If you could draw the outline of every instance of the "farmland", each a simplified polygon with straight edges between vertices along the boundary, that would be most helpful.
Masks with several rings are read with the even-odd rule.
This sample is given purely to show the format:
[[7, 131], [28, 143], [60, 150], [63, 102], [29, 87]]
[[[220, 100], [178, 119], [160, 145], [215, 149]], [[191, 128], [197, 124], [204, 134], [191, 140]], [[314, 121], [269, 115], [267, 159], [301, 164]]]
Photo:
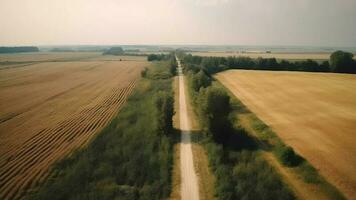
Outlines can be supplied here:
[[356, 188], [356, 150], [354, 144], [355, 139], [354, 130], [356, 127], [356, 76], [345, 74], [311, 73], [297, 72], [279, 72], [257, 71], [231, 70], [217, 74], [216, 78], [221, 82], [253, 112], [262, 120], [273, 129], [284, 142], [292, 147], [301, 155], [309, 161], [312, 165], [318, 169], [321, 174], [343, 192], [345, 196], [352, 199]]
[[118, 57], [102, 56], [97, 53], [40, 53], [36, 54], [23, 54], [1, 55], [0, 92], [0, 187], [1, 199], [19, 199], [27, 192], [32, 190], [50, 176], [49, 169], [51, 165], [80, 147], [85, 146], [113, 117], [124, 103], [127, 97], [132, 91], [143, 68], [149, 64], [142, 57]]
[[330, 53], [273, 53], [253, 52], [243, 52], [245, 53], [239, 52], [193, 52], [192, 55], [203, 56], [223, 57], [234, 56], [248, 57], [255, 58], [261, 57], [264, 58], [274, 58], [278, 59], [295, 60], [303, 60], [307, 59], [320, 60], [328, 60], [330, 56]]

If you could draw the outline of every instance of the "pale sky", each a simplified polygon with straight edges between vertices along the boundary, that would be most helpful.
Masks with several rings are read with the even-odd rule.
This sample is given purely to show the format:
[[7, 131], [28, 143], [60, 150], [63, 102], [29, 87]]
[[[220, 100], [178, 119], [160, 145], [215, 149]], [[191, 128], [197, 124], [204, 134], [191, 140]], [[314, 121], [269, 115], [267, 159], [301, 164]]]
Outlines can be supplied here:
[[0, 0], [0, 45], [55, 45], [86, 44], [93, 45], [100, 44], [104, 45], [117, 44], [201, 44], [224, 45], [298, 45], [321, 46], [356, 46], [356, 0]]

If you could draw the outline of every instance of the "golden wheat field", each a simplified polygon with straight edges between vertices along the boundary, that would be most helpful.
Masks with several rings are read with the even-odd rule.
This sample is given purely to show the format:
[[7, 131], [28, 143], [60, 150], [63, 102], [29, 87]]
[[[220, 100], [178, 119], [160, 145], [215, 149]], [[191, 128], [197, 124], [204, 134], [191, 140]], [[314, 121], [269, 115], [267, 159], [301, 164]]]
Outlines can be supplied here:
[[253, 52], [193, 52], [192, 55], [202, 56], [223, 57], [233, 56], [240, 57], [247, 57], [256, 58], [260, 57], [265, 58], [272, 58], [290, 60], [303, 60], [307, 59], [320, 60], [328, 60], [330, 56], [330, 53], [277, 53], [273, 53]]
[[218, 74], [216, 77], [225, 86], [252, 111], [275, 131], [287, 144], [292, 146], [295, 150], [315, 166], [326, 179], [332, 183], [344, 193], [348, 198], [353, 199], [356, 191], [356, 136], [355, 132], [356, 126], [356, 75], [328, 73], [255, 71], [239, 70], [230, 70]]
[[[70, 153], [74, 150], [84, 145], [109, 122], [123, 104], [135, 85], [140, 75], [140, 71], [149, 64], [141, 58], [137, 59], [120, 58], [122, 61], [96, 54], [72, 54], [74, 55], [62, 54], [50, 54], [47, 58], [43, 55], [34, 54], [32, 59], [30, 54], [22, 55], [21, 54], [0, 56], [2, 63], [0, 70], [0, 195], [0, 199], [19, 199], [42, 183], [51, 175], [49, 170], [52, 164]], [[7, 65], [3, 63], [9, 60], [9, 56], [11, 62], [20, 61], [25, 63]], [[49, 62], [53, 59], [66, 59], [64, 61]], [[31, 63], [35, 60], [41, 62]]]

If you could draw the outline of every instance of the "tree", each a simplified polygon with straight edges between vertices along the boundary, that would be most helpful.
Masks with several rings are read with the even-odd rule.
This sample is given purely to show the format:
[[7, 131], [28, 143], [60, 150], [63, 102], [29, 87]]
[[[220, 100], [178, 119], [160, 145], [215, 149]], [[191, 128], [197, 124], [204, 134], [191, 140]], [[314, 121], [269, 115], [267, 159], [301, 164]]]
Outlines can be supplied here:
[[320, 64], [319, 69], [319, 71], [322, 72], [330, 72], [330, 65], [328, 61], [324, 61]]
[[203, 70], [201, 70], [197, 73], [192, 75], [192, 85], [193, 89], [197, 92], [199, 91], [201, 87], [205, 88], [211, 85], [211, 81], [210, 77], [207, 76]]
[[293, 167], [291, 166], [296, 166], [300, 163], [301, 159], [294, 151], [290, 146], [286, 146], [282, 145], [284, 146], [279, 146], [276, 151], [277, 155], [282, 163], [287, 166]]
[[175, 76], [177, 73], [177, 69], [178, 65], [176, 60], [174, 56], [171, 56], [170, 69], [170, 74], [171, 72], [172, 76]]
[[149, 56], [148, 54], [147, 60], [150, 61], [158, 60], [158, 56], [155, 54], [150, 54]]
[[353, 58], [353, 54], [352, 53], [340, 51], [335, 51], [337, 52], [332, 53], [330, 57], [330, 63], [331, 69], [333, 72], [350, 73], [354, 73], [356, 72], [355, 65]]
[[231, 125], [229, 119], [230, 111], [231, 113], [230, 99], [229, 95], [221, 89], [216, 87], [208, 87], [208, 88], [200, 91], [198, 102], [200, 106], [200, 114], [203, 120], [204, 128], [207, 133], [211, 135], [214, 140], [219, 143], [226, 143], [229, 137], [231, 129]]
[[161, 92], [161, 91], [157, 93], [157, 94], [154, 102], [157, 110], [158, 122], [158, 131], [160, 135], [167, 135], [172, 132], [173, 128], [173, 125], [172, 118], [174, 114], [174, 101], [172, 95], [166, 92]]
[[0, 53], [12, 53], [29, 52], [39, 52], [39, 51], [38, 47], [32, 46], [21, 46], [19, 47], [0, 47]]
[[117, 55], [115, 56], [119, 55], [123, 55], [124, 54], [124, 50], [120, 47], [112, 47], [108, 50], [107, 50], [102, 54], [105, 55]]

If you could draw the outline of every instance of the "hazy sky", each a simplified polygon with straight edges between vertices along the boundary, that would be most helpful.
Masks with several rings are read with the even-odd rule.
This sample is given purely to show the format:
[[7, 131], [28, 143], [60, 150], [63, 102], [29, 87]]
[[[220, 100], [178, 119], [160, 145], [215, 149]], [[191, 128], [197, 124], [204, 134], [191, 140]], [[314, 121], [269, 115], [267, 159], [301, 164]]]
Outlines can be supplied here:
[[356, 46], [356, 0], [0, 0], [0, 45], [28, 45], [83, 44], [219, 44], [242, 45], [300, 45], [323, 46]]

